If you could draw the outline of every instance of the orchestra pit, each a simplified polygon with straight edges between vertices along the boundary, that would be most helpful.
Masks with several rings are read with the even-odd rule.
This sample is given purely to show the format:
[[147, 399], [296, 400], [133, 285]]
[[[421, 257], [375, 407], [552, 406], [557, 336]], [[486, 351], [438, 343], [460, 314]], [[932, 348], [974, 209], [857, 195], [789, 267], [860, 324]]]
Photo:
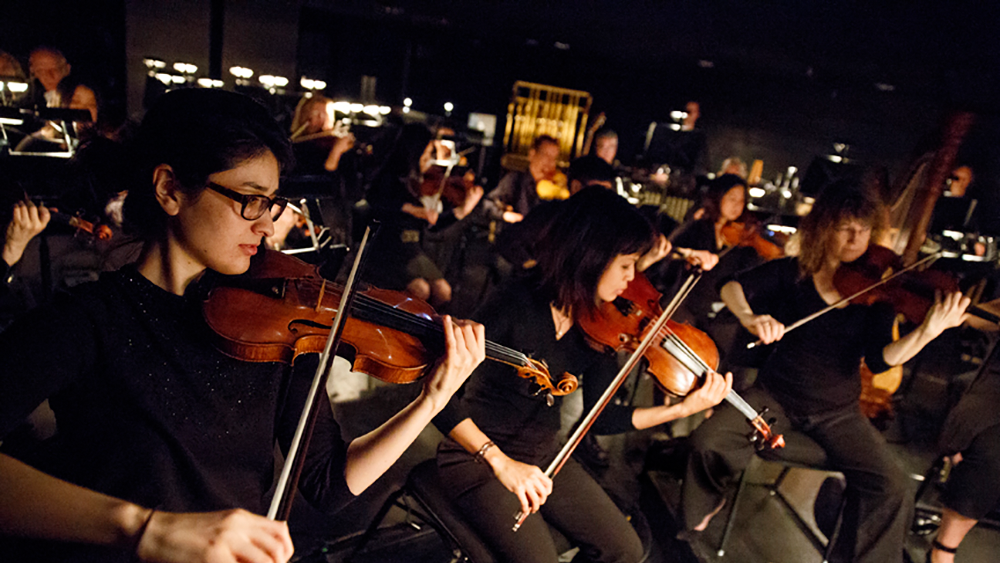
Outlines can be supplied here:
[[1000, 86], [999, 9], [951, 2], [808, 3], [722, 0], [662, 2], [220, 0], [57, 2], [0, 4], [0, 219], [4, 236], [0, 298], [0, 539], [1, 561], [533, 562], [766, 563], [1000, 563]]

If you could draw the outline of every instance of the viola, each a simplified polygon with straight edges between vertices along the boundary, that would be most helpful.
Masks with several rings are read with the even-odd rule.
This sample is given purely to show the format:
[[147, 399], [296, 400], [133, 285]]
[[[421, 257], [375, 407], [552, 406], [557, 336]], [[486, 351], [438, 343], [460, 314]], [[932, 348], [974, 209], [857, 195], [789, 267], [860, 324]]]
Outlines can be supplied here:
[[[662, 389], [670, 394], [683, 397], [696, 388], [707, 372], [718, 370], [719, 354], [714, 341], [705, 333], [687, 324], [668, 320], [653, 344], [643, 354], [649, 364], [647, 370]], [[661, 295], [641, 272], [637, 274], [617, 301], [603, 303], [596, 313], [579, 315], [579, 326], [595, 343], [618, 350], [633, 351], [646, 336], [647, 329], [662, 312], [660, 304]], [[724, 398], [743, 414], [756, 431], [752, 439], [760, 447], [780, 448], [784, 446], [783, 436], [774, 434], [762, 414], [757, 412], [734, 390]]]
[[[252, 263], [246, 274], [225, 277], [208, 290], [202, 305], [203, 316], [215, 335], [215, 345], [225, 354], [245, 361], [293, 363], [300, 354], [323, 352], [344, 287], [323, 278], [316, 267], [277, 251], [265, 250]], [[357, 294], [342, 334], [342, 342], [351, 349], [353, 369], [389, 383], [411, 383], [427, 373], [444, 351], [443, 329], [440, 318], [428, 304], [400, 292], [370, 288]], [[579, 386], [576, 377], [566, 373], [557, 381], [552, 380], [545, 364], [515, 350], [487, 341], [487, 358], [515, 367], [520, 377], [533, 380], [542, 389], [555, 396], [568, 395]]]
[[[833, 284], [841, 295], [852, 296], [851, 303], [865, 305], [881, 302], [889, 303], [900, 314], [913, 324], [922, 322], [933, 304], [936, 293], [950, 293], [960, 291], [958, 280], [949, 273], [936, 270], [904, 271], [900, 257], [886, 247], [872, 244], [860, 258], [852, 262], [841, 264], [834, 275]], [[967, 312], [990, 322], [1000, 324], [1000, 317], [975, 306], [969, 306]]]
[[784, 257], [784, 248], [761, 234], [762, 227], [754, 222], [744, 221], [746, 222], [728, 222], [721, 228], [721, 236], [725, 245], [729, 247], [749, 247], [756, 251], [759, 256], [767, 261]]

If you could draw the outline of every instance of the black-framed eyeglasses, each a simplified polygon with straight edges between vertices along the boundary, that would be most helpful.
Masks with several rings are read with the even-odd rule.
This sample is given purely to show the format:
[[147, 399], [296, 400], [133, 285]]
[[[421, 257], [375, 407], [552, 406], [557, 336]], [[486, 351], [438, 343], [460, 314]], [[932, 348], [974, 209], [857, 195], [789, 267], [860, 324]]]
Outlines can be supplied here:
[[271, 198], [261, 195], [242, 194], [213, 182], [208, 182], [207, 187], [212, 190], [241, 204], [241, 215], [245, 220], [254, 221], [266, 214], [270, 210], [272, 220], [277, 220], [288, 204], [288, 200], [278, 196]]

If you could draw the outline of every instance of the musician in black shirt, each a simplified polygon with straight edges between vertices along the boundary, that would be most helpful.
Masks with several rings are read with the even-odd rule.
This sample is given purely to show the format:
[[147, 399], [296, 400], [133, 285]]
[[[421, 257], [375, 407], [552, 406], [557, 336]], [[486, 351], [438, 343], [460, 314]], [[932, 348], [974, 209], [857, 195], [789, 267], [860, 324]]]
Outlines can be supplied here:
[[[825, 449], [828, 466], [845, 474], [847, 482], [845, 517], [838, 543], [849, 560], [868, 563], [902, 562], [902, 544], [912, 514], [912, 497], [906, 476], [886, 446], [885, 441], [861, 413], [858, 403], [861, 388], [859, 367], [862, 357], [875, 373], [906, 362], [944, 330], [961, 324], [969, 299], [956, 292], [935, 303], [920, 326], [897, 341], [891, 341], [891, 326], [894, 314], [888, 305], [865, 306], [851, 305], [833, 310], [785, 335], [785, 326], [842, 299], [832, 280], [837, 268], [862, 256], [880, 226], [881, 208], [871, 195], [842, 182], [828, 187], [800, 225], [801, 253], [797, 258], [778, 259], [737, 275], [720, 289], [723, 300], [743, 326], [765, 343], [776, 343], [753, 388], [742, 395], [756, 410], [768, 406], [778, 432], [785, 432], [788, 443], [807, 435]], [[694, 452], [690, 458], [682, 492], [682, 508], [686, 530], [703, 530], [710, 518], [721, 508], [725, 490], [746, 467], [754, 451], [746, 436], [746, 424], [735, 410], [724, 406], [692, 434]]]
[[[562, 398], [550, 400], [531, 382], [518, 378], [513, 368], [492, 361], [481, 366], [470, 380], [460, 401], [455, 398], [434, 422], [449, 438], [439, 447], [438, 462], [443, 481], [449, 484], [460, 509], [502, 561], [556, 561], [557, 554], [545, 522], [559, 529], [592, 561], [637, 561], [642, 550], [635, 532], [600, 486], [571, 458], [552, 480], [539, 468], [550, 463], [556, 454]], [[574, 320], [575, 315], [618, 297], [633, 278], [636, 263], [653, 242], [652, 228], [623, 198], [601, 186], [585, 189], [562, 203], [552, 221], [545, 227], [534, 250], [538, 263], [527, 276], [515, 279], [491, 296], [473, 317], [485, 325], [490, 340], [544, 360], [555, 378], [567, 372], [580, 377], [586, 413], [592, 408], [618, 371], [615, 356], [595, 349]], [[719, 403], [731, 388], [731, 377], [710, 373], [704, 386], [691, 393], [680, 405], [639, 407], [609, 404], [590, 431], [605, 435], [646, 428], [698, 412]], [[540, 513], [528, 517], [517, 533], [511, 531], [516, 511]]]
[[[276, 196], [280, 171], [289, 164], [288, 140], [264, 108], [249, 98], [222, 91], [188, 89], [165, 94], [146, 116], [136, 138], [133, 184], [125, 205], [126, 224], [146, 242], [138, 262], [83, 286], [23, 318], [0, 336], [0, 352], [6, 360], [0, 375], [0, 440], [46, 397], [56, 415], [59, 430], [54, 440], [33, 451], [0, 454], [0, 544], [4, 559], [22, 561], [262, 561], [284, 563], [293, 553], [287, 525], [260, 516], [273, 480], [275, 441], [287, 452], [309, 381], [280, 363], [248, 363], [228, 357], [210, 345], [209, 330], [201, 315], [198, 288], [216, 276], [245, 273], [263, 238], [273, 233], [273, 220], [284, 208], [284, 200]], [[421, 395], [381, 427], [345, 445], [328, 402], [321, 402], [311, 447], [305, 457], [299, 490], [317, 507], [332, 513], [370, 485], [397, 459], [485, 355], [483, 329], [471, 323], [456, 324], [445, 317], [446, 357], [426, 379]]]

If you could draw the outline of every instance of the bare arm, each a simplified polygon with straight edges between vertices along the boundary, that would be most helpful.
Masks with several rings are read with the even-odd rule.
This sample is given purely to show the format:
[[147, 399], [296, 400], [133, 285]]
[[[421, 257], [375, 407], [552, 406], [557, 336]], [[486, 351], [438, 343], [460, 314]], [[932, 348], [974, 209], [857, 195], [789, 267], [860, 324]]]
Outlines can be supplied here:
[[889, 344], [883, 348], [883, 358], [888, 365], [893, 366], [900, 365], [913, 358], [925, 346], [947, 329], [959, 326], [969, 317], [965, 312], [970, 303], [970, 299], [959, 292], [953, 292], [942, 299], [938, 297], [921, 324], [907, 335]]
[[348, 448], [345, 478], [351, 492], [356, 495], [361, 493], [384, 473], [412, 443], [435, 415], [439, 413], [472, 372], [485, 358], [485, 329], [481, 324], [464, 321], [453, 321], [447, 316], [443, 318], [445, 335], [446, 356], [431, 375], [426, 378], [422, 394], [410, 404], [377, 429], [352, 441]]
[[9, 535], [119, 547], [126, 550], [134, 549], [141, 561], [189, 563], [211, 561], [210, 557], [227, 556], [233, 560], [249, 560], [282, 563], [290, 559], [293, 549], [287, 525], [241, 510], [194, 514], [169, 513], [152, 510], [57, 479], [0, 453], [0, 530]]
[[692, 415], [717, 405], [728, 395], [732, 388], [732, 374], [728, 373], [724, 376], [714, 371], [706, 374], [706, 380], [702, 386], [688, 394], [682, 402], [674, 405], [666, 405], [654, 407], [643, 407], [637, 408], [633, 411], [632, 420], [633, 425], [638, 431]]
[[769, 315], [758, 315], [753, 311], [748, 302], [741, 284], [736, 281], [730, 281], [724, 285], [720, 291], [720, 296], [727, 307], [747, 330], [760, 338], [763, 343], [767, 344], [781, 339], [784, 332], [784, 325]]
[[[521, 504], [522, 513], [536, 512], [546, 500], [552, 489], [552, 481], [539, 467], [523, 463], [509, 457], [496, 446], [490, 446], [485, 452], [482, 460], [488, 463], [498, 479], [506, 488], [517, 496]], [[470, 453], [477, 453], [490, 440], [472, 420], [467, 418], [454, 427], [448, 435]]]

